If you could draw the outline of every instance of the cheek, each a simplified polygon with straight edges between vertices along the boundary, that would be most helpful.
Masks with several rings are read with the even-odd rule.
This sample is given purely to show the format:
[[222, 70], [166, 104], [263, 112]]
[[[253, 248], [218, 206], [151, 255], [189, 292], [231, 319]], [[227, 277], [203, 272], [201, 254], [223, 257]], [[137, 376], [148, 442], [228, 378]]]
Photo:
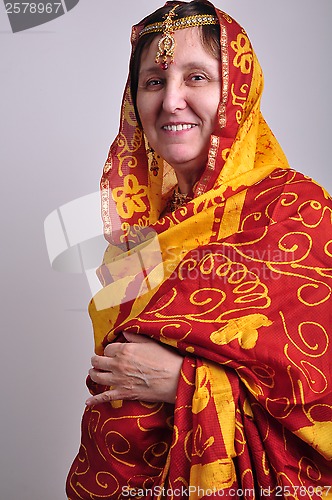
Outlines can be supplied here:
[[215, 98], [210, 101], [208, 109], [208, 115], [207, 117], [210, 124], [211, 128], [214, 128], [216, 124], [217, 120], [218, 111], [219, 103], [220, 103], [219, 96], [216, 96]]
[[218, 107], [221, 99], [221, 90], [219, 82], [218, 84], [214, 85], [213, 86], [209, 94], [208, 107], [209, 105], [210, 114], [212, 115], [217, 112]]
[[151, 126], [151, 120], [149, 110], [144, 106], [140, 106], [142, 107], [137, 106], [138, 112], [142, 126], [145, 132], [147, 132]]
[[136, 104], [137, 102], [137, 108], [141, 117], [141, 119], [145, 119], [149, 121], [153, 120], [155, 121], [158, 117], [160, 113], [162, 105], [163, 97], [161, 92], [157, 91], [150, 91], [145, 92], [138, 92], [137, 97]]
[[210, 114], [215, 117], [217, 114], [217, 112], [219, 105], [221, 97], [221, 94], [219, 89], [218, 89], [211, 95], [210, 106]]
[[145, 120], [146, 112], [146, 106], [144, 106], [144, 99], [143, 101], [141, 94], [140, 96], [140, 92], [137, 93], [136, 104], [137, 109], [142, 125]]
[[150, 123], [153, 118], [154, 112], [154, 106], [153, 99], [149, 96], [137, 94], [137, 109], [141, 119], [142, 125], [145, 121], [145, 123]]
[[157, 137], [156, 139], [155, 118], [155, 114], [152, 109], [152, 106], [150, 102], [147, 105], [147, 99], [141, 100], [137, 99], [137, 108], [143, 130], [146, 137], [151, 147], [156, 149], [156, 145]]

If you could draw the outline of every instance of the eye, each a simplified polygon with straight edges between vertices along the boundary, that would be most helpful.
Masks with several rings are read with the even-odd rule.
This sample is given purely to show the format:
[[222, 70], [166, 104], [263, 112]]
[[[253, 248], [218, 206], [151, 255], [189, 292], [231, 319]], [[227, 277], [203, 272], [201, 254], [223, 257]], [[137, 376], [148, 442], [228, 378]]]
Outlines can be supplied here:
[[163, 81], [161, 79], [157, 78], [152, 78], [148, 80], [145, 85], [147, 88], [151, 88], [152, 89], [158, 87], [160, 87], [163, 83]]
[[200, 73], [189, 74], [187, 81], [188, 79], [189, 84], [194, 85], [200, 85], [205, 83], [208, 81], [208, 77], [204, 74]]

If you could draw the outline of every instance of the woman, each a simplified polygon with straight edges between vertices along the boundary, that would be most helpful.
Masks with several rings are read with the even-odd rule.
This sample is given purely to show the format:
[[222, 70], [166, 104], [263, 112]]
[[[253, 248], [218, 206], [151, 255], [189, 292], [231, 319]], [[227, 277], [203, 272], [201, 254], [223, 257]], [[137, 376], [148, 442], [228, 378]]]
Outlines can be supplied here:
[[207, 1], [168, 3], [133, 28], [130, 75], [124, 96], [119, 134], [111, 147], [101, 182], [104, 227], [109, 246], [99, 273], [104, 287], [89, 304], [94, 328], [96, 349], [87, 383], [91, 392], [83, 418], [81, 446], [67, 479], [68, 499], [191, 497], [206, 498], [211, 496], [320, 498], [328, 496], [331, 482], [332, 414], [329, 329], [332, 265], [331, 201], [325, 191], [310, 179], [289, 169], [286, 158], [259, 111], [263, 83], [261, 69], [245, 32], [234, 20]]

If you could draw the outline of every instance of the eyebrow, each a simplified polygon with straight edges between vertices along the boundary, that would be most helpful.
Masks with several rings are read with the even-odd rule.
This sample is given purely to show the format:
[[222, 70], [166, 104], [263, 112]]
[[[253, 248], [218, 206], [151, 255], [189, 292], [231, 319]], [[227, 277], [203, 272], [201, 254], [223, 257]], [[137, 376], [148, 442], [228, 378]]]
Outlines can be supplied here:
[[[199, 62], [192, 61], [183, 65], [182, 68], [185, 70], [193, 69], [194, 70], [211, 71], [211, 65], [201, 61]], [[155, 65], [139, 71], [139, 76], [143, 75], [143, 76], [151, 74], [155, 74], [156, 72], [160, 72], [160, 74], [164, 74], [164, 70], [158, 65], [155, 62]], [[176, 60], [175, 62], [172, 64], [176, 64]]]

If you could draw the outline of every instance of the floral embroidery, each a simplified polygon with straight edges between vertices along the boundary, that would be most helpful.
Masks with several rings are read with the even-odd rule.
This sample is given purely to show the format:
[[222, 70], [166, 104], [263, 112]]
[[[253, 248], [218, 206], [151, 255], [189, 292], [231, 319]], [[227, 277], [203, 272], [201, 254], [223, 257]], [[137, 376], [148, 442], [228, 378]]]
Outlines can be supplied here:
[[238, 34], [236, 41], [231, 42], [231, 48], [237, 53], [233, 61], [234, 66], [240, 69], [243, 74], [250, 74], [253, 60], [253, 55], [251, 47], [249, 40], [247, 36], [242, 34]]
[[112, 190], [112, 195], [113, 199], [116, 203], [117, 207], [117, 211], [120, 217], [127, 219], [131, 218], [135, 212], [144, 212], [147, 208], [146, 204], [142, 199], [147, 196], [147, 187], [139, 184], [137, 178], [132, 174], [128, 174], [124, 179], [124, 186]]

